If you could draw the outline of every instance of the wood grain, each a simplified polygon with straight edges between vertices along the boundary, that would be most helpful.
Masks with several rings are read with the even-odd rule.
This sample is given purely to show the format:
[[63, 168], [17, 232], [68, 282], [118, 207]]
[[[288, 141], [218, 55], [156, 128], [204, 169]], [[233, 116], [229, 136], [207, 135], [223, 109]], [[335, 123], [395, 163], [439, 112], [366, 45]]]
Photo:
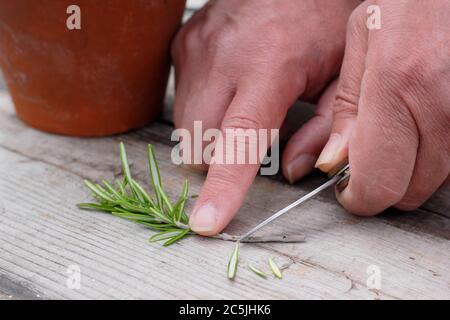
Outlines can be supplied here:
[[[393, 211], [379, 218], [363, 219], [348, 215], [338, 205], [330, 191], [299, 207], [261, 233], [301, 233], [307, 236], [306, 243], [243, 245], [240, 266], [236, 280], [232, 282], [226, 279], [225, 268], [233, 244], [224, 241], [191, 237], [170, 248], [148, 243], [145, 239], [153, 233], [138, 225], [104, 214], [78, 211], [74, 204], [91, 198], [82, 185], [83, 178], [111, 178], [119, 173], [118, 141], [126, 143], [134, 172], [140, 181], [147, 181], [145, 153], [147, 143], [154, 143], [164, 179], [171, 196], [177, 195], [183, 178], [191, 179], [193, 192], [198, 192], [205, 176], [170, 162], [170, 127], [163, 124], [154, 124], [145, 129], [104, 139], [79, 139], [49, 135], [24, 126], [15, 116], [9, 99], [3, 95], [0, 99], [0, 254], [0, 293], [15, 298], [100, 299], [162, 299], [166, 298], [255, 299], [323, 299], [327, 298], [348, 299], [450, 298], [450, 246], [449, 242], [450, 220], [445, 216], [422, 210], [407, 214]], [[258, 177], [237, 217], [226, 232], [240, 233], [323, 181], [322, 177], [314, 176], [295, 186], [289, 186], [280, 179]], [[266, 270], [268, 256], [273, 256], [284, 271], [284, 280], [261, 280], [245, 267], [249, 263]], [[367, 268], [371, 265], [379, 266], [382, 273], [382, 290], [367, 289]], [[81, 267], [81, 290], [72, 290], [67, 287], [67, 269], [71, 264]]]
[[[76, 203], [89, 200], [90, 196], [83, 186], [83, 179], [112, 178], [120, 173], [118, 158], [118, 141], [125, 141], [135, 175], [149, 187], [145, 157], [146, 143], [154, 143], [164, 180], [170, 196], [177, 196], [183, 178], [190, 178], [193, 192], [198, 193], [204, 180], [204, 175], [172, 164], [170, 160], [171, 108], [174, 99], [172, 78], [168, 90], [166, 111], [161, 122], [128, 134], [101, 139], [79, 139], [50, 135], [28, 128], [16, 116], [0, 75], [0, 299], [183, 299], [401, 299], [450, 299], [450, 188], [440, 190], [419, 211], [407, 213], [390, 210], [377, 218], [363, 219], [349, 215], [336, 203], [332, 192], [322, 194], [263, 230], [260, 234], [289, 233], [307, 235], [306, 242], [293, 244], [243, 244], [239, 271], [234, 283], [226, 279], [226, 263], [234, 244], [220, 240], [191, 237], [167, 249], [145, 241], [153, 233], [139, 225], [104, 214], [81, 211], [75, 208]], [[295, 186], [288, 186], [281, 177], [258, 177], [247, 196], [244, 205], [226, 232], [239, 234], [324, 181], [324, 177], [313, 175]], [[267, 260], [272, 255], [283, 270], [284, 280], [262, 280], [246, 268], [249, 263], [267, 271]], [[367, 288], [367, 267], [377, 265], [381, 271], [381, 290]], [[68, 269], [72, 264], [81, 268], [81, 287], [78, 291], [67, 287]], [[187, 17], [203, 4], [205, 0], [189, 0]]]

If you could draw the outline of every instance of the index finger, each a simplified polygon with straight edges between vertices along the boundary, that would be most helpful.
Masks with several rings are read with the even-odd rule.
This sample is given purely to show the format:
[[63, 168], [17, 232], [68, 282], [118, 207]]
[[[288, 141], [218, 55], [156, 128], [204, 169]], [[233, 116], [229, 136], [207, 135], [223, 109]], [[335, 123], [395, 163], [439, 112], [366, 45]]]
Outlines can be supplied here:
[[260, 167], [260, 154], [266, 152], [269, 145], [259, 133], [265, 129], [269, 141], [272, 129], [278, 129], [281, 125], [291, 104], [294, 102], [296, 95], [266, 83], [262, 83], [251, 85], [245, 82], [239, 84], [236, 94], [224, 117], [221, 128], [221, 135], [217, 142], [213, 159], [204, 185], [190, 219], [190, 226], [194, 232], [204, 235], [213, 235], [221, 232], [234, 216], [242, 204], [245, 194], [253, 181]]

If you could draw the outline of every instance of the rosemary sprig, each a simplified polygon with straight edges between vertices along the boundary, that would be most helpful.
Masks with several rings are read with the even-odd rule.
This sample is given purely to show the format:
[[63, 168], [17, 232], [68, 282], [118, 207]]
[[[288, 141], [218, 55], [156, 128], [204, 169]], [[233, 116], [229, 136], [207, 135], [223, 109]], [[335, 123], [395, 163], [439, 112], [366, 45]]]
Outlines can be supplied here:
[[187, 180], [184, 182], [180, 197], [174, 205], [164, 190], [153, 147], [149, 144], [148, 149], [148, 162], [151, 180], [155, 197], [157, 199], [152, 198], [138, 182], [133, 179], [129, 164], [125, 147], [123, 143], [120, 143], [120, 157], [124, 177], [123, 181], [116, 180], [115, 184], [103, 179], [102, 184], [96, 184], [86, 179], [85, 184], [91, 191], [96, 203], [84, 203], [78, 204], [79, 208], [87, 210], [93, 210], [106, 212], [118, 217], [133, 221], [159, 232], [148, 239], [152, 242], [163, 242], [163, 246], [168, 246], [182, 239], [192, 233], [188, 225], [189, 218], [185, 211], [186, 201], [188, 200], [189, 184]]
[[[118, 179], [113, 183], [103, 179], [101, 184], [97, 184], [85, 179], [85, 185], [91, 192], [96, 202], [77, 204], [80, 209], [106, 212], [118, 217], [136, 222], [157, 232], [149, 238], [149, 242], [162, 242], [164, 246], [168, 246], [180, 240], [193, 233], [188, 225], [189, 218], [185, 211], [186, 201], [197, 196], [189, 196], [189, 183], [187, 179], [184, 183], [180, 195], [176, 202], [172, 202], [164, 190], [153, 146], [148, 145], [148, 165], [154, 196], [153, 198], [132, 176], [124, 143], [120, 143], [120, 159], [124, 177], [122, 181]], [[237, 272], [240, 247], [240, 237], [221, 233], [213, 238], [236, 242], [236, 243], [228, 264], [227, 275], [230, 280], [234, 279]], [[266, 242], [303, 242], [305, 238], [303, 235], [271, 235], [273, 236], [247, 238], [245, 242], [261, 243]], [[283, 275], [271, 257], [269, 263], [270, 268], [275, 276], [281, 279]], [[265, 278], [267, 274], [250, 265], [249, 269], [259, 276]]]

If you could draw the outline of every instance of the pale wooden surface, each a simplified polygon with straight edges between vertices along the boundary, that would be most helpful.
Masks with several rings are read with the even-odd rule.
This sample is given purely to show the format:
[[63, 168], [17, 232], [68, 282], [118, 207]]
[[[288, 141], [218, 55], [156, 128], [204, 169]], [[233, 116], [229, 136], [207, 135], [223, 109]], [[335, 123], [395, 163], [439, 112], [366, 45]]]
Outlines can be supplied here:
[[[171, 164], [170, 126], [162, 122], [128, 134], [100, 139], [77, 139], [46, 134], [27, 127], [15, 115], [12, 104], [0, 81], [0, 299], [32, 299], [47, 298], [70, 299], [133, 299], [170, 299], [174, 298], [211, 299], [328, 299], [420, 299], [450, 298], [450, 189], [441, 190], [423, 208], [412, 213], [403, 213], [392, 210], [376, 218], [364, 219], [349, 215], [337, 204], [331, 191], [318, 196], [267, 228], [263, 233], [289, 232], [306, 234], [307, 242], [299, 244], [277, 244], [243, 245], [240, 266], [236, 280], [232, 282], [226, 279], [225, 272], [227, 261], [233, 245], [223, 241], [191, 237], [169, 248], [147, 243], [146, 239], [152, 232], [138, 225], [105, 214], [84, 212], [76, 209], [74, 204], [91, 199], [82, 184], [83, 179], [111, 178], [119, 172], [118, 143], [123, 140], [127, 145], [133, 168], [140, 181], [147, 181], [145, 153], [147, 143], [154, 143], [164, 179], [170, 195], [177, 195], [180, 184], [185, 177], [191, 180], [193, 192], [199, 192], [204, 175]], [[258, 177], [237, 217], [227, 231], [239, 234], [325, 180], [313, 175], [295, 186], [288, 186], [281, 177]], [[268, 256], [273, 256], [283, 268], [284, 280], [262, 280], [246, 269], [248, 262], [267, 270]], [[372, 290], [366, 287], [367, 269], [372, 264], [381, 268], [381, 290]], [[73, 291], [66, 286], [69, 265], [78, 265], [81, 269], [81, 288]]]

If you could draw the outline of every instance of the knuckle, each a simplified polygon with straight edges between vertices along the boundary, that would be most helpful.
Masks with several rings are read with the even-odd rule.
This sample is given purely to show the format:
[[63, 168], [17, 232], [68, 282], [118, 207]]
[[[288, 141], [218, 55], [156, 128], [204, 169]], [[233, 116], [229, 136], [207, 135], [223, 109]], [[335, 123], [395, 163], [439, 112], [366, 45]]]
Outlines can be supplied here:
[[224, 129], [257, 129], [264, 128], [264, 125], [262, 121], [255, 116], [253, 116], [242, 114], [236, 114], [223, 121], [225, 122], [223, 124]]
[[242, 174], [241, 170], [234, 170], [228, 165], [221, 165], [209, 171], [207, 181], [207, 194], [214, 198], [217, 195], [223, 195], [224, 192], [228, 192], [234, 189], [240, 189], [240, 184], [238, 183], [241, 179]]
[[429, 64], [424, 57], [419, 54], [408, 54], [404, 52], [396, 50], [386, 53], [374, 69], [375, 75], [378, 79], [383, 80], [379, 82], [383, 87], [397, 94], [405, 92], [405, 89], [408, 90], [415, 88], [428, 86], [430, 81], [429, 70]]
[[373, 74], [370, 81], [384, 101], [391, 104], [395, 100], [397, 108], [383, 108], [383, 103], [375, 105], [381, 122], [389, 114], [399, 120], [400, 128], [404, 128], [407, 135], [416, 134], [430, 136], [441, 145], [448, 145], [447, 139], [441, 137], [448, 137], [450, 113], [448, 108], [443, 107], [442, 101], [446, 101], [447, 99], [440, 88], [441, 84], [446, 82], [445, 76], [442, 71], [440, 65], [433, 63], [434, 59], [428, 59], [425, 55], [415, 52], [409, 54], [395, 50], [389, 50], [372, 70]]
[[356, 116], [358, 111], [357, 102], [359, 98], [344, 92], [337, 93], [335, 102], [333, 108], [334, 118], [352, 118]]
[[237, 32], [235, 32], [235, 26], [236, 22], [230, 16], [226, 15], [223, 23], [217, 24], [214, 19], [206, 19], [206, 22], [199, 27], [198, 32], [198, 36], [200, 40], [205, 46], [207, 51], [217, 53], [228, 49], [232, 49], [235, 45], [237, 41]]
[[190, 57], [194, 53], [198, 50], [199, 45], [202, 43], [199, 41], [197, 29], [195, 26], [186, 25], [176, 36], [171, 46], [171, 54], [173, 58], [176, 62], [183, 58], [185, 59]]

